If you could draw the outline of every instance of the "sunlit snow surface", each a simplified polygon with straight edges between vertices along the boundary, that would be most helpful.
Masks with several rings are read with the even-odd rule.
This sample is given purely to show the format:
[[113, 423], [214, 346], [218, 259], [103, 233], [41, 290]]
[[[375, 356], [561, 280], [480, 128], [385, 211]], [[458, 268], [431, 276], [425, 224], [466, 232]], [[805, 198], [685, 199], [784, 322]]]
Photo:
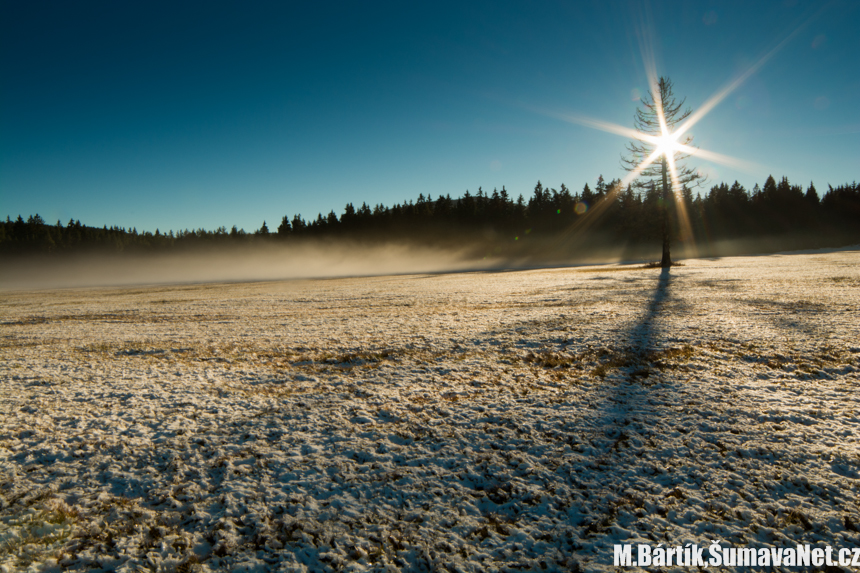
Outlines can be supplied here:
[[750, 546], [786, 546], [801, 542], [860, 547], [860, 400], [860, 251], [687, 261], [669, 272], [621, 266], [306, 281], [2, 293], [0, 306], [0, 563], [6, 570], [43, 569], [353, 571], [612, 570], [613, 542]]

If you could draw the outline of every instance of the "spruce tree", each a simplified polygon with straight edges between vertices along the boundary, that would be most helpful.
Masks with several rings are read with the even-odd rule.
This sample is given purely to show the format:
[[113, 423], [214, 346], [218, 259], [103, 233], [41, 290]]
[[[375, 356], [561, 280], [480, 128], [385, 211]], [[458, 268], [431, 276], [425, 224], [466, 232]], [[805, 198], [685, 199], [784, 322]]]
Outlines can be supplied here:
[[[634, 126], [637, 131], [651, 137], [651, 141], [635, 139], [626, 146], [630, 156], [622, 158], [622, 165], [629, 171], [638, 170], [643, 161], [659, 151], [659, 157], [641, 171], [633, 185], [640, 189], [649, 189], [652, 184], [658, 184], [661, 195], [659, 203], [662, 248], [661, 267], [666, 268], [672, 265], [670, 250], [672, 237], [672, 226], [670, 222], [670, 205], [675, 203], [675, 194], [681, 192], [681, 187], [687, 185], [697, 185], [702, 178], [700, 174], [683, 164], [688, 155], [680, 153], [672, 144], [691, 145], [693, 136], [686, 136], [677, 142], [666, 137], [671, 135], [680, 124], [691, 115], [691, 108], [682, 109], [686, 99], [676, 101], [673, 91], [673, 83], [667, 78], [661, 76], [654, 92], [641, 100], [641, 104], [634, 117]], [[669, 169], [674, 161], [676, 177], [672, 178]], [[672, 190], [670, 180], [679, 187]], [[653, 138], [665, 138], [657, 144]]]

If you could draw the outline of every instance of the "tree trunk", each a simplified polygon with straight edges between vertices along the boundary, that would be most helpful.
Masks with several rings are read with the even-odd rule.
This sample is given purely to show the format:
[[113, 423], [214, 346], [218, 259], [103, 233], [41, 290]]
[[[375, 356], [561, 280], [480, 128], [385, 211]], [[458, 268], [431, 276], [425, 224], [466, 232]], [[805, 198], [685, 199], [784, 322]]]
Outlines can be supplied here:
[[670, 251], [671, 241], [669, 221], [669, 204], [671, 199], [667, 179], [667, 161], [665, 153], [661, 159], [662, 175], [663, 195], [662, 216], [662, 251], [661, 268], [667, 268], [672, 266]]

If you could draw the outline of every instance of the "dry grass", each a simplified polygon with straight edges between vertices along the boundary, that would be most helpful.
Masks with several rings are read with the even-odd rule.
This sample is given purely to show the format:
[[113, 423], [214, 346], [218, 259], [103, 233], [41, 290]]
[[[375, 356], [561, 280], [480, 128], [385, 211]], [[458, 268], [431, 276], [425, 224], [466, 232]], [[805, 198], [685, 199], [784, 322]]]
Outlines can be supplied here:
[[524, 362], [551, 369], [563, 369], [581, 366], [582, 356], [571, 356], [567, 354], [549, 351], [537, 352], [539, 353], [529, 352], [523, 359]]
[[680, 347], [674, 347], [643, 353], [630, 351], [612, 352], [605, 349], [599, 353], [602, 362], [591, 371], [592, 375], [604, 378], [611, 369], [626, 369], [628, 375], [632, 378], [646, 378], [650, 376], [652, 369], [663, 370], [672, 370], [684, 368], [685, 363], [691, 359], [695, 353], [693, 347], [687, 344]]
[[[79, 516], [78, 511], [60, 500], [51, 499], [39, 506], [31, 504], [21, 512], [0, 524], [0, 557], [7, 555], [15, 555], [18, 567], [25, 568], [43, 557], [45, 553], [54, 551], [73, 535]], [[43, 499], [41, 496], [35, 496], [30, 501]]]

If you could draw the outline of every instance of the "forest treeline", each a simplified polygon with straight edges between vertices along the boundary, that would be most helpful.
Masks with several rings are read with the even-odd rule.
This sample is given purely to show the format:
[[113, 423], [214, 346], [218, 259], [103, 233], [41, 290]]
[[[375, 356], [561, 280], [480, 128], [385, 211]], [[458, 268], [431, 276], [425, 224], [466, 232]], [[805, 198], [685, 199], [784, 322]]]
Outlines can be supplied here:
[[[622, 190], [617, 181], [606, 182], [601, 176], [592, 189], [587, 183], [580, 192], [571, 192], [563, 183], [557, 190], [537, 183], [531, 197], [513, 199], [505, 188], [486, 193], [480, 188], [475, 196], [467, 192], [454, 200], [448, 195], [434, 199], [422, 196], [390, 207], [347, 204], [340, 216], [333, 211], [306, 221], [299, 215], [283, 217], [272, 229], [264, 221], [261, 228], [250, 233], [236, 227], [229, 229], [140, 232], [119, 227], [88, 227], [75, 220], [50, 224], [37, 215], [0, 221], [0, 254], [60, 253], [97, 250], [122, 251], [153, 251], [185, 247], [301, 241], [305, 239], [349, 239], [361, 241], [413, 241], [430, 245], [467, 247], [474, 242], [477, 254], [484, 251], [500, 255], [528, 252], [529, 243], [537, 245], [599, 237], [600, 245], [643, 245], [660, 241], [660, 211], [663, 207], [660, 192], [654, 187], [637, 192], [630, 186]], [[690, 239], [701, 245], [726, 240], [771, 237], [805, 237], [804, 242], [792, 245], [809, 247], [836, 246], [839, 242], [860, 240], [860, 186], [856, 182], [827, 189], [821, 196], [811, 182], [807, 188], [790, 183], [785, 176], [777, 182], [772, 176], [749, 191], [739, 183], [714, 185], [705, 193], [694, 195], [687, 187], [682, 190], [681, 203], [670, 206], [678, 239]], [[690, 225], [682, 225], [681, 212], [685, 212]]]

